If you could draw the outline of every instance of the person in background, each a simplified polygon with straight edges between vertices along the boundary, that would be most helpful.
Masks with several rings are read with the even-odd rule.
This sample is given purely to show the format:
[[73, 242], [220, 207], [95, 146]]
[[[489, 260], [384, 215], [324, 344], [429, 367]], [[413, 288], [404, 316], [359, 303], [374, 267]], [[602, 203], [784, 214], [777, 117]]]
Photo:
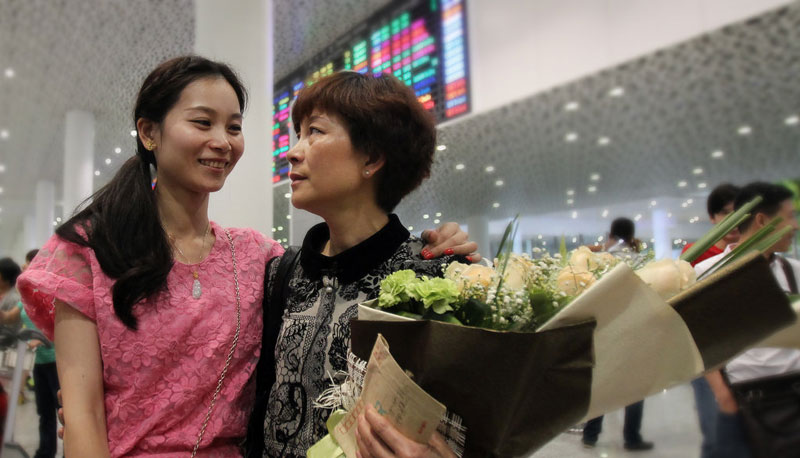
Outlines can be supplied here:
[[[723, 183], [714, 188], [709, 195], [707, 199], [707, 210], [711, 223], [715, 225], [722, 221], [728, 215], [734, 211], [734, 203], [740, 187], [727, 183]], [[740, 235], [738, 229], [734, 229], [692, 262], [693, 266], [709, 258], [720, 254], [729, 244], [736, 243]], [[694, 243], [685, 245], [682, 252], [687, 251]]]
[[[33, 458], [54, 458], [57, 451], [57, 423], [56, 414], [58, 407], [57, 393], [59, 389], [59, 384], [56, 365], [55, 347], [46, 348], [40, 340], [31, 340], [28, 348], [35, 349], [36, 353], [33, 374], [37, 413], [39, 417], [39, 446]], [[18, 306], [21, 313], [21, 317], [24, 327], [32, 329], [37, 329], [25, 311], [21, 301]], [[35, 248], [27, 253], [22, 268], [23, 273], [39, 251]]]
[[[705, 377], [700, 377], [690, 382], [694, 393], [699, 423], [702, 437], [700, 458], [711, 458], [713, 454], [714, 435], [716, 430], [715, 421], [718, 414], [718, 407], [712, 391]], [[707, 199], [707, 210], [711, 223], [715, 225], [722, 221], [726, 216], [734, 211], [734, 204], [740, 187], [724, 182], [713, 189]], [[727, 246], [738, 241], [740, 235], [738, 229], [734, 229], [692, 262], [693, 267], [706, 259], [716, 256], [723, 252]], [[683, 253], [694, 244], [690, 243], [683, 248]]]
[[0, 324], [16, 329], [21, 328], [22, 324], [18, 304], [20, 300], [20, 296], [16, 288], [16, 281], [18, 277], [22, 272], [20, 267], [12, 258], [5, 257], [0, 260]]
[[[728, 383], [733, 384], [756, 381], [762, 378], [784, 374], [795, 374], [796, 384], [800, 382], [800, 350], [784, 348], [753, 348], [732, 359], [724, 368], [727, 381], [720, 370], [708, 373], [706, 377], [718, 405], [711, 457], [717, 458], [747, 458], [752, 456], [751, 447], [744, 431], [739, 406]], [[779, 285], [787, 292], [797, 294], [797, 286], [800, 281], [800, 262], [775, 254], [788, 251], [799, 227], [793, 206], [791, 191], [782, 186], [760, 182], [745, 185], [737, 195], [734, 206], [735, 210], [760, 195], [764, 200], [749, 212], [752, 216], [739, 225], [740, 238], [739, 243], [746, 241], [778, 215], [784, 219], [775, 228], [792, 227], [791, 231], [767, 250], [764, 254], [770, 262], [771, 269]], [[703, 274], [737, 245], [729, 244], [723, 252], [696, 265], [695, 269], [698, 275]], [[796, 405], [790, 408], [797, 409]]]
[[[640, 250], [640, 243], [635, 237], [635, 223], [630, 219], [621, 217], [612, 221], [605, 247], [607, 252], [621, 254], [629, 251], [637, 254]], [[626, 450], [637, 451], [650, 450], [655, 446], [652, 442], [644, 441], [640, 433], [642, 421], [644, 400], [626, 406], [625, 411], [625, 418], [623, 430], [624, 447]], [[582, 442], [585, 447], [595, 447], [598, 437], [602, 429], [603, 415], [588, 421], [584, 427]]]

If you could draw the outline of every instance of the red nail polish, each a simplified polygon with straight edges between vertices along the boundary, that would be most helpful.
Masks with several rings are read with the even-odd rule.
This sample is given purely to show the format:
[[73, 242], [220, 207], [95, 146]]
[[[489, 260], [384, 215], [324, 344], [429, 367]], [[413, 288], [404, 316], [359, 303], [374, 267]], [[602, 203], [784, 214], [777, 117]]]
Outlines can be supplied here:
[[466, 260], [470, 262], [473, 262], [473, 258], [470, 256], [465, 256]]
[[445, 255], [450, 256], [454, 254], [454, 249], [450, 248], [449, 248], [444, 251], [444, 253]]
[[424, 259], [429, 260], [433, 258], [434, 257], [433, 253], [426, 249], [427, 250], [423, 250], [422, 253], [421, 253]]

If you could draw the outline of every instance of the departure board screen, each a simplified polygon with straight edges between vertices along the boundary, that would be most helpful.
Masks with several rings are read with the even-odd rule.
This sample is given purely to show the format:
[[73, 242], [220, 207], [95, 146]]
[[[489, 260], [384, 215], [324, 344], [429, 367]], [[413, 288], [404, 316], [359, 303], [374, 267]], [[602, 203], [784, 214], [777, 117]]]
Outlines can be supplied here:
[[421, 0], [414, 2], [394, 2], [371, 17], [332, 44], [313, 59], [276, 84], [274, 89], [273, 120], [273, 184], [287, 178], [289, 165], [286, 155], [291, 145], [291, 136], [295, 135], [290, 125], [290, 105], [301, 89], [336, 71], [347, 70], [376, 75], [391, 73], [413, 89], [420, 102], [433, 113], [438, 123], [469, 113], [470, 103], [466, 17], [466, 0]]

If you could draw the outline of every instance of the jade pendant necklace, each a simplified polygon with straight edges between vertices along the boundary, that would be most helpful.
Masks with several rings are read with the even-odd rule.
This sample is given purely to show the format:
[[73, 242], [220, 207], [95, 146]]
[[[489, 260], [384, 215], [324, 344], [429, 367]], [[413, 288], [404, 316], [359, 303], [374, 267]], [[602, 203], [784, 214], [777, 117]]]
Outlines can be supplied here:
[[[188, 265], [189, 263], [192, 270], [193, 283], [192, 286], [192, 297], [195, 299], [199, 299], [202, 294], [202, 287], [199, 278], [199, 273], [197, 266], [202, 260], [202, 258], [197, 261], [197, 263], [192, 263], [189, 259], [183, 252], [177, 244], [173, 236], [168, 232], [167, 234], [173, 246], [183, 258]], [[201, 257], [205, 252], [206, 242], [210, 227], [210, 222], [209, 222], [203, 237], [203, 244], [201, 252]]]

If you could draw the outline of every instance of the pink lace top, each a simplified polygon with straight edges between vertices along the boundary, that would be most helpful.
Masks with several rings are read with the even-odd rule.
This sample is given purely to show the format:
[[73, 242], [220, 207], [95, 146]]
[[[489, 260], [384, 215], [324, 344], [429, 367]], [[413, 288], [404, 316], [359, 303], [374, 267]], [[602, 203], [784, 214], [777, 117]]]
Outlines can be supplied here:
[[[111, 456], [187, 457], [193, 448], [235, 333], [236, 307], [231, 253], [224, 229], [211, 222], [216, 240], [206, 259], [194, 266], [175, 263], [167, 278], [167, 291], [137, 305], [134, 310], [140, 330], [132, 332], [114, 314], [111, 289], [114, 281], [104, 274], [92, 250], [52, 236], [17, 282], [30, 319], [51, 339], [54, 331], [54, 300], [58, 299], [75, 308], [96, 323], [101, 350], [108, 440]], [[253, 230], [230, 229], [236, 250], [241, 303], [241, 329], [239, 342], [197, 456], [227, 457], [240, 455], [237, 445], [244, 436], [254, 396], [254, 384], [249, 383], [259, 356], [262, 331], [262, 305], [265, 263], [273, 257], [283, 253], [282, 247]], [[199, 299], [192, 298], [192, 269], [197, 267], [203, 292]]]

